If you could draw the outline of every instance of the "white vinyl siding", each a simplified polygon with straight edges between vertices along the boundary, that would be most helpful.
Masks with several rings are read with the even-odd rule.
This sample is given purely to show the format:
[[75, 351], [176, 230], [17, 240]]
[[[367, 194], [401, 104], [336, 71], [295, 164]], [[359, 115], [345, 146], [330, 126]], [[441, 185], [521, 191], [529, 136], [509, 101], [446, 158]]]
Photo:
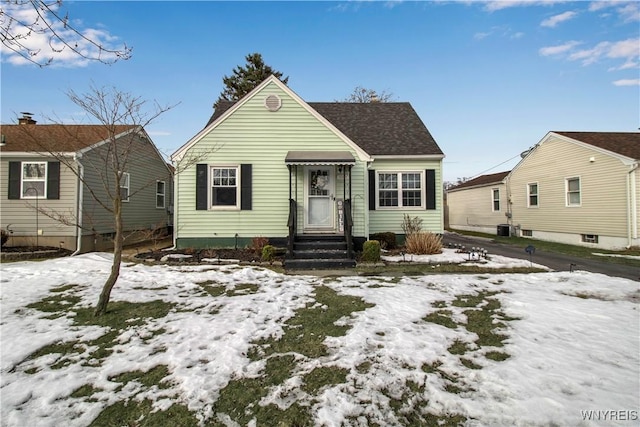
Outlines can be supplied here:
[[495, 211], [493, 208], [493, 190], [499, 190], [500, 200], [501, 206], [507, 206], [507, 192], [505, 184], [496, 184], [494, 183], [472, 188], [461, 189], [456, 191], [449, 191], [447, 194], [447, 202], [449, 218], [449, 226], [453, 229], [476, 231], [495, 234], [497, 231], [497, 225], [507, 223], [507, 218], [502, 211]]
[[[584, 146], [565, 141], [552, 135], [549, 139], [538, 145], [512, 172], [510, 176], [513, 221], [524, 229], [533, 230], [535, 235], [540, 232], [572, 234], [576, 236], [575, 242], [580, 243], [580, 234], [598, 234], [601, 242], [604, 236], [627, 238], [627, 184], [629, 167], [617, 158], [607, 155], [598, 155], [595, 162], [589, 161], [596, 151]], [[567, 185], [566, 178], [580, 177], [580, 209], [567, 206]], [[527, 185], [534, 182], [538, 184], [538, 209], [528, 209]]]

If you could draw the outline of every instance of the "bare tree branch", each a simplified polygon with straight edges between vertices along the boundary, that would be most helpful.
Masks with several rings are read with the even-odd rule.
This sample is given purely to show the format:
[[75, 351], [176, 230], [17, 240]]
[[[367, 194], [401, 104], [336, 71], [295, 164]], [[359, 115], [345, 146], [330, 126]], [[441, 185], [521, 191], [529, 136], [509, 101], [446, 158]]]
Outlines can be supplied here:
[[53, 63], [54, 59], [90, 61], [96, 61], [106, 64], [112, 64], [120, 60], [128, 60], [132, 54], [132, 48], [124, 44], [119, 47], [111, 46], [111, 42], [114, 37], [103, 31], [89, 29], [81, 30], [70, 23], [68, 12], [63, 15], [60, 11], [62, 0], [51, 1], [33, 0], [2, 0], [2, 7], [0, 11], [0, 40], [10, 56], [14, 55], [22, 60], [17, 63], [31, 63], [41, 67], [47, 66]]

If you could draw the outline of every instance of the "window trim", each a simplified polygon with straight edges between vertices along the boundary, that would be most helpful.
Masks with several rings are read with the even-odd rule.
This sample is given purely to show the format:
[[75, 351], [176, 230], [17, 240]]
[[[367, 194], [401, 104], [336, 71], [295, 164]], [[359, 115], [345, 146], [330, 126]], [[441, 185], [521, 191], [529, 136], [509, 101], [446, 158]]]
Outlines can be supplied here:
[[[582, 201], [582, 185], [580, 176], [574, 176], [565, 178], [565, 207], [581, 207]], [[574, 191], [570, 193], [569, 189], [569, 181], [577, 179], [579, 187], [578, 192]], [[579, 203], [570, 203], [570, 194], [572, 193], [577, 193], [579, 197]]]
[[[166, 206], [166, 181], [161, 180], [157, 180], [156, 183], [156, 209], [164, 209]], [[162, 182], [162, 193], [158, 193], [158, 184]], [[158, 196], [162, 196], [162, 206], [159, 206], [158, 201]]]
[[[120, 188], [120, 193], [122, 196], [122, 188], [126, 188], [127, 190], [127, 195], [126, 199], [124, 198], [121, 199], [122, 202], [129, 202], [130, 200], [130, 194], [131, 180], [130, 173], [126, 172], [119, 172], [120, 178], [119, 186]], [[122, 185], [122, 180], [125, 176], [127, 177], [126, 181], [126, 185]]]
[[[241, 210], [241, 164], [208, 164], [208, 171], [209, 176], [208, 183], [208, 210], [221, 210], [234, 211]], [[213, 189], [214, 171], [216, 169], [236, 169], [236, 205], [213, 205], [212, 193]]]
[[[492, 188], [491, 191], [491, 202], [492, 212], [499, 212], [501, 211], [500, 194], [500, 189], [498, 188]], [[495, 198], [495, 194], [497, 191], [497, 199]], [[498, 205], [498, 206], [497, 210], [496, 208], [496, 201]]]
[[[539, 183], [537, 182], [530, 182], [532, 183], [527, 183], [527, 207], [530, 208], [538, 208], [540, 203], [539, 202], [539, 196], [540, 192]], [[536, 186], [536, 192], [535, 194], [536, 200], [536, 204], [531, 204], [531, 197], [535, 195], [531, 193], [531, 188], [532, 184]]]
[[[20, 178], [20, 199], [46, 199], [47, 197], [48, 172], [49, 172], [48, 162], [44, 161], [21, 161]], [[44, 178], [32, 179], [24, 179], [24, 167], [28, 164], [43, 164], [45, 168]], [[25, 181], [28, 182], [43, 182], [44, 184], [42, 193], [38, 192], [38, 195], [25, 195], [24, 192], [25, 190], [24, 185]]]
[[[375, 204], [376, 210], [426, 210], [426, 181], [425, 170], [375, 170]], [[396, 190], [398, 193], [398, 206], [380, 206], [380, 193], [381, 189], [379, 188], [380, 176], [382, 174], [396, 174], [398, 179], [398, 187]], [[402, 174], [416, 174], [420, 176], [420, 189], [421, 204], [416, 206], [403, 206], [402, 203], [403, 198], [401, 193], [405, 190], [402, 186]], [[409, 191], [416, 191], [416, 189], [405, 189]], [[381, 190], [390, 191], [387, 189], [383, 189]]]

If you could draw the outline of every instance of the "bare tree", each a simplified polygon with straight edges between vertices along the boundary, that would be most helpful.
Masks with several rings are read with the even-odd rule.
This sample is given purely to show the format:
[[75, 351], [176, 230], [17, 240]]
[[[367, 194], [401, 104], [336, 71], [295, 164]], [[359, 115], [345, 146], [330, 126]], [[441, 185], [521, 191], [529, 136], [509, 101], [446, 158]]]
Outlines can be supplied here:
[[[69, 99], [84, 110], [99, 126], [104, 143], [93, 150], [97, 155], [94, 160], [85, 160], [82, 166], [92, 168], [99, 179], [98, 187], [87, 182], [83, 173], [77, 166], [75, 157], [68, 156], [68, 152], [76, 152], [85, 147], [74, 131], [77, 127], [61, 124], [66, 142], [71, 147], [65, 147], [66, 153], [43, 138], [37, 136], [33, 126], [19, 126], [25, 137], [43, 153], [54, 158], [73, 172], [97, 204], [112, 216], [115, 231], [113, 241], [113, 261], [110, 274], [104, 284], [96, 306], [95, 315], [99, 316], [105, 313], [111, 292], [119, 277], [125, 233], [122, 214], [123, 198], [132, 197], [145, 186], [125, 195], [120, 183], [130, 163], [136, 162], [133, 153], [137, 156], [153, 155], [140, 150], [155, 150], [155, 147], [146, 140], [147, 136], [144, 129], [162, 114], [176, 105], [162, 106], [157, 103], [151, 108], [147, 107], [147, 102], [140, 98], [113, 88], [98, 88], [93, 85], [88, 93], [78, 94], [72, 90], [67, 92]], [[60, 221], [73, 221], [73, 219], [61, 214]], [[128, 129], [129, 133], [123, 136], [123, 129]], [[149, 180], [149, 185], [156, 182]]]
[[5, 55], [15, 54], [21, 59], [23, 63], [28, 62], [42, 67], [51, 64], [56, 57], [64, 59], [79, 58], [86, 61], [96, 61], [107, 64], [111, 64], [121, 60], [126, 60], [131, 57], [132, 49], [125, 44], [119, 47], [111, 46], [110, 41], [113, 37], [101, 30], [91, 29], [81, 29], [73, 23], [68, 13], [61, 10], [62, 0], [50, 0], [46, 1], [38, 0], [3, 0], [0, 10], [0, 37]]
[[383, 102], [392, 102], [396, 96], [394, 94], [385, 90], [379, 93], [372, 89], [368, 89], [361, 86], [357, 86], [349, 96], [342, 100], [344, 102], [360, 103]]

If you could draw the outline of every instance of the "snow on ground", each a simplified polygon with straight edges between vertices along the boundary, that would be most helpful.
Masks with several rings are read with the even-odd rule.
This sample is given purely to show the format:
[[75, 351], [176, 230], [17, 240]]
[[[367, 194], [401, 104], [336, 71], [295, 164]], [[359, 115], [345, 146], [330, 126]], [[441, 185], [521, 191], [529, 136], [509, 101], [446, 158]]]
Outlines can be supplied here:
[[494, 254], [490, 254], [485, 258], [478, 251], [469, 253], [463, 252], [459, 252], [455, 249], [443, 248], [441, 254], [427, 255], [417, 255], [413, 254], [395, 255], [382, 255], [381, 259], [386, 262], [401, 263], [413, 263], [446, 264], [477, 265], [486, 268], [536, 268], [544, 270], [550, 270], [546, 266], [534, 263], [528, 260], [510, 258]]
[[[147, 302], [160, 299], [177, 305], [168, 315], [122, 332], [110, 356], [98, 361], [89, 359], [91, 348], [80, 349], [68, 365], [51, 369], [60, 355], [50, 354], [25, 360], [33, 352], [46, 345], [61, 341], [92, 341], [107, 332], [102, 326], [74, 326], [71, 316], [47, 319], [48, 314], [25, 307], [51, 295], [50, 290], [68, 284], [79, 285], [61, 294], [81, 297], [79, 306], [93, 306], [111, 265], [111, 255], [97, 253], [45, 261], [2, 264], [0, 283], [0, 339], [0, 419], [3, 426], [87, 426], [107, 406], [134, 396], [152, 399], [158, 409], [166, 409], [173, 401], [185, 404], [201, 417], [208, 417], [221, 389], [233, 378], [258, 374], [265, 362], [251, 362], [246, 356], [252, 341], [269, 336], [281, 336], [283, 323], [313, 299], [314, 286], [323, 284], [341, 293], [358, 296], [374, 306], [342, 320], [351, 327], [345, 336], [327, 338], [330, 356], [300, 362], [294, 375], [300, 375], [322, 365], [349, 368], [347, 383], [327, 387], [318, 397], [308, 398], [318, 426], [354, 425], [365, 416], [381, 425], [399, 424], [389, 409], [389, 394], [401, 398], [406, 381], [423, 384], [430, 411], [437, 415], [463, 414], [471, 426], [500, 426], [595, 425], [583, 419], [589, 411], [612, 411], [628, 421], [608, 422], [596, 425], [632, 425], [629, 418], [637, 422], [640, 393], [640, 319], [638, 282], [584, 272], [568, 272], [525, 274], [437, 275], [398, 278], [349, 276], [332, 279], [278, 274], [267, 269], [235, 266], [173, 266], [133, 264], [123, 266], [120, 279], [112, 293], [111, 301]], [[507, 321], [505, 347], [498, 349], [511, 355], [506, 361], [493, 361], [484, 356], [491, 348], [473, 348], [477, 336], [460, 327], [453, 329], [420, 320], [437, 309], [432, 303], [443, 300], [455, 319], [465, 319], [464, 309], [449, 304], [459, 295], [495, 292], [505, 314], [518, 320]], [[174, 385], [167, 389], [145, 388], [133, 381], [123, 388], [109, 378], [127, 371], [146, 371], [157, 365], [167, 365]], [[229, 289], [248, 284], [258, 285], [258, 292], [212, 298], [198, 283], [219, 283]], [[463, 356], [483, 368], [471, 369], [447, 349], [456, 341], [467, 342], [471, 350]], [[262, 403], [275, 402], [286, 408], [295, 392], [280, 389], [272, 391]], [[87, 383], [98, 391], [89, 398], [69, 397], [72, 392]], [[456, 378], [461, 393], [448, 392], [446, 378]], [[435, 366], [447, 375], [429, 375], [420, 367]], [[521, 261], [494, 257], [491, 262], [511, 265]], [[365, 361], [371, 365], [365, 373], [354, 369]], [[293, 379], [285, 387], [295, 387], [302, 381]], [[431, 258], [432, 263], [449, 262]]]

